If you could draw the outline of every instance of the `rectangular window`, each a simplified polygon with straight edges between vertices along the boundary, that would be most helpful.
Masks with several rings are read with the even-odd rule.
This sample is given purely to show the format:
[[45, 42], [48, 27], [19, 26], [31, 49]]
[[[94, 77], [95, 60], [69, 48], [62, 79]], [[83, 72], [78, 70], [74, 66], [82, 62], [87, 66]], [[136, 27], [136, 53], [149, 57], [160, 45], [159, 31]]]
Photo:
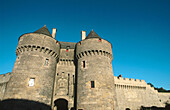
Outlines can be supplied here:
[[93, 81], [91, 81], [91, 88], [95, 88], [95, 82]]
[[34, 86], [35, 78], [30, 78], [29, 82], [29, 86]]
[[45, 66], [48, 66], [49, 60], [50, 59], [46, 59], [45, 62]]
[[83, 65], [82, 65], [84, 69], [85, 67], [85, 61], [83, 61]]

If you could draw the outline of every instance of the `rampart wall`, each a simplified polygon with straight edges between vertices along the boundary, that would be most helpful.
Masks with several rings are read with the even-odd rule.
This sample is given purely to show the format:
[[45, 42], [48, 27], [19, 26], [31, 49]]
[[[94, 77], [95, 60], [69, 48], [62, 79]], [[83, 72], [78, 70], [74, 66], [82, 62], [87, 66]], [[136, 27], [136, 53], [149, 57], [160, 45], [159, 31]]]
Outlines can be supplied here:
[[9, 81], [12, 74], [11, 73], [7, 73], [5, 74], [1, 74], [0, 77], [0, 100], [2, 100], [6, 89], [6, 86], [8, 82]]
[[160, 93], [159, 91], [158, 95], [160, 99], [160, 103], [161, 101], [164, 105], [165, 107], [166, 103], [170, 104], [170, 93], [166, 93], [162, 92]]
[[168, 92], [167, 94], [157, 93], [159, 92], [145, 82], [144, 80], [124, 78], [122, 77], [114, 77], [115, 81], [116, 94], [117, 96], [118, 106], [120, 110], [125, 110], [126, 108], [130, 108], [132, 110], [136, 110], [140, 109], [141, 106], [150, 107], [152, 106], [163, 107], [165, 106], [164, 101], [165, 103], [168, 99], [168, 94], [170, 95]]

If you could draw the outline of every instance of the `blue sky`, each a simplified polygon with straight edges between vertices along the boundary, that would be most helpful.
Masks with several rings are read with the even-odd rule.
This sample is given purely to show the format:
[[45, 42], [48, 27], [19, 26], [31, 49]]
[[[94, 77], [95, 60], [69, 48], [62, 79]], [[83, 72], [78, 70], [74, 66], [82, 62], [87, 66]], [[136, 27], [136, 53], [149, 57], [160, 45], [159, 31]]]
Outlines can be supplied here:
[[15, 52], [16, 46], [17, 48], [18, 39], [22, 34], [32, 32], [37, 30], [46, 24], [48, 28], [51, 32], [52, 28], [57, 28], [56, 39], [60, 41], [77, 42], [81, 40], [81, 30], [85, 30], [88, 34], [92, 28], [99, 36], [111, 42], [113, 47], [113, 67], [114, 75], [117, 76], [120, 74], [124, 77], [139, 79], [143, 79], [147, 82], [151, 82], [157, 87], [163, 87], [166, 89], [170, 89], [170, 28], [170, 1], [168, 0], [98, 0], [84, 0], [86, 1], [78, 0], [27, 0], [1, 0], [0, 3], [0, 59], [0, 74], [11, 72], [16, 58]]

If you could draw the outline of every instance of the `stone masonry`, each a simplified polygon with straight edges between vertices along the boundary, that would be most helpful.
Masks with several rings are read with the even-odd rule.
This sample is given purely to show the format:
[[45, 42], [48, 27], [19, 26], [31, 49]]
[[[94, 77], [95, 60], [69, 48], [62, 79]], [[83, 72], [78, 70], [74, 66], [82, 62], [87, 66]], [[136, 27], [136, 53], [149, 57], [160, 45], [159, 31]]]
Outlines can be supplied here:
[[164, 107], [165, 103], [169, 103], [170, 99], [170, 93], [160, 93], [155, 90], [151, 87], [143, 80], [125, 78], [121, 77], [117, 77], [113, 76], [112, 64], [113, 56], [112, 51], [112, 47], [111, 43], [103, 39], [92, 30], [87, 37], [86, 32], [82, 30], [82, 37], [81, 41], [77, 43], [69, 42], [61, 42], [56, 40], [55, 37], [56, 29], [54, 29], [51, 35], [46, 26], [45, 26], [32, 33], [24, 34], [20, 36], [16, 52], [17, 57], [12, 71], [11, 73], [4, 74], [0, 76], [0, 109], [5, 110], [75, 110], [124, 110], [129, 108], [131, 110], [138, 110], [141, 106], [152, 107], [150, 106]]

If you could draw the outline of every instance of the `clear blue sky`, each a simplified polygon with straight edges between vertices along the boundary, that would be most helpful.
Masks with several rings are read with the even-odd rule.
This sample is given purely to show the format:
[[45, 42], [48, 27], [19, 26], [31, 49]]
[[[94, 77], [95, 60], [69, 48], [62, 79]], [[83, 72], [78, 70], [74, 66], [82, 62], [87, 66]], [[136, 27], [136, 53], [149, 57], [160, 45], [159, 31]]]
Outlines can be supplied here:
[[35, 31], [37, 30], [46, 24], [50, 31], [54, 28], [58, 29], [56, 36], [56, 39], [60, 41], [76, 42], [80, 41], [81, 37], [80, 31], [84, 29], [88, 33], [93, 29], [98, 35], [107, 40], [111, 42], [113, 46], [113, 58], [114, 56], [113, 65], [114, 75], [117, 76], [120, 74], [124, 77], [139, 79], [143, 79], [147, 82], [151, 82], [157, 87], [163, 87], [166, 89], [170, 89], [170, 0], [101, 0], [52, 0], [1, 0], [0, 3], [0, 59], [0, 74], [11, 72], [16, 58], [15, 52], [16, 46], [17, 48], [18, 39], [22, 34]]

